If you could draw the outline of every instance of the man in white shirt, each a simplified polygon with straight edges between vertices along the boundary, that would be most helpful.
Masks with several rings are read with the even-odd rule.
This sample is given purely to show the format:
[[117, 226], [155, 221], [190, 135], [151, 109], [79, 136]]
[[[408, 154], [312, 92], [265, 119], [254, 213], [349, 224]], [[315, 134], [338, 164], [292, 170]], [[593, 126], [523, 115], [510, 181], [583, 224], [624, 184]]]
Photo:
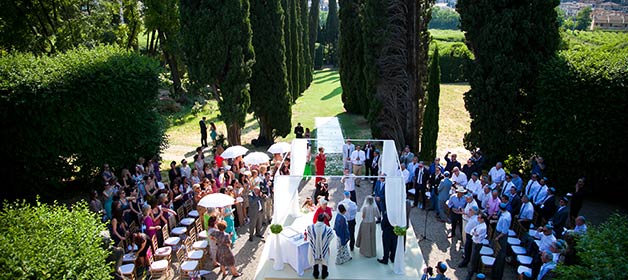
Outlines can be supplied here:
[[515, 186], [516, 189], [516, 187], [512, 181], [512, 175], [510, 174], [506, 174], [505, 180], [502, 185], [501, 193], [502, 197], [504, 195], [511, 197], [510, 191], [511, 187]]
[[362, 176], [362, 171], [366, 157], [364, 151], [362, 151], [360, 146], [358, 144], [355, 149], [351, 154], [350, 158], [352, 165], [353, 169], [353, 173], [357, 176], [356, 180], [356, 184], [359, 188], [361, 179], [360, 176]]
[[416, 155], [409, 164], [407, 164], [406, 168], [408, 169], [410, 176], [409, 180], [410, 182], [414, 182], [415, 178], [414, 177], [416, 168], [419, 166], [418, 159], [418, 158]]
[[455, 183], [456, 188], [458, 186], [466, 187], [468, 179], [465, 173], [461, 172], [460, 171], [458, 167], [453, 167], [452, 181], [456, 182]]
[[350, 193], [350, 198], [353, 202], [357, 202], [355, 187], [355, 175], [351, 173], [349, 173], [349, 169], [345, 168], [344, 171], [344, 175], [341, 179], [341, 183], [345, 184], [344, 185], [344, 191]]
[[[465, 213], [463, 216], [463, 228], [465, 232], [465, 236], [463, 243], [464, 244], [463, 261], [457, 266], [460, 268], [465, 267], [469, 262], [471, 258], [473, 241], [472, 239], [473, 237], [471, 233], [474, 228], [479, 224], [478, 219], [477, 213], [479, 212], [477, 205], [470, 207], [468, 207], [471, 203], [467, 203], [467, 207], [465, 209]], [[473, 200], [472, 196], [470, 200]]]
[[404, 163], [401, 163], [400, 166], [401, 167], [400, 174], [402, 177], [406, 187], [406, 191], [407, 190], [412, 186], [412, 182], [410, 180], [410, 174]]
[[466, 279], [471, 279], [478, 270], [478, 266], [480, 259], [480, 251], [483, 246], [482, 242], [486, 239], [487, 235], [486, 218], [483, 213], [479, 212], [476, 216], [477, 222], [478, 224], [472, 229], [470, 233], [472, 238], [472, 248], [471, 252], [465, 252], [465, 256], [470, 253], [470, 265]]
[[541, 187], [541, 186], [538, 182], [538, 175], [536, 174], [532, 174], [530, 179], [526, 185], [524, 192], [532, 201], [535, 196], [536, 196]]
[[533, 199], [533, 201], [536, 206], [536, 207], [540, 207], [543, 203], [548, 195], [548, 187], [545, 183], [545, 181], [546, 180], [542, 179], [538, 182], [541, 186], [540, 190], [537, 193]]
[[191, 182], [191, 174], [192, 172], [190, 167], [186, 159], [183, 159], [181, 162], [182, 165], [180, 169], [181, 171], [181, 176], [187, 178], [185, 179], [189, 182]]
[[491, 178], [493, 183], [497, 185], [500, 185], [505, 179], [505, 172], [502, 167], [502, 163], [498, 162], [493, 168], [491, 168], [488, 174]]
[[[467, 224], [472, 217], [474, 215], [478, 213], [479, 208], [471, 193], [466, 193], [465, 196], [466, 204], [463, 210], [462, 216], [463, 222], [462, 220], [462, 225], [463, 231], [464, 229], [466, 233], [469, 233], [472, 228], [469, 228], [469, 231], [466, 231]], [[466, 238], [467, 238], [466, 234], [463, 234], [463, 244], [465, 244], [465, 250], [467, 250], [466, 246]], [[469, 249], [470, 251], [471, 244], [469, 244]], [[474, 207], [477, 210], [473, 210]]]
[[539, 247], [539, 251], [542, 252], [548, 250], [549, 250], [550, 246], [556, 241], [556, 239], [553, 233], [553, 227], [550, 223], [545, 226], [537, 229], [536, 238], [540, 239]]
[[344, 195], [344, 199], [338, 205], [344, 205], [346, 211], [344, 215], [348, 223], [349, 230], [350, 236], [350, 248], [353, 252], [355, 244], [355, 234], [356, 220], [355, 220], [358, 209], [356, 204], [351, 197], [351, 194], [345, 190]]
[[528, 230], [531, 223], [534, 216], [534, 207], [530, 201], [528, 196], [527, 195], [523, 195], [521, 199], [522, 203], [520, 212], [518, 216], [518, 220], [524, 229]]
[[351, 155], [355, 149], [355, 148], [354, 144], [352, 144], [350, 139], [346, 139], [346, 144], [343, 145], [343, 160], [344, 168], [348, 168], [350, 172], [352, 171], [351, 156]]
[[482, 186], [482, 182], [479, 180], [477, 172], [473, 172], [470, 181], [468, 181], [466, 186], [467, 190], [475, 196], [477, 197], [482, 191], [483, 190]]
[[479, 205], [481, 208], [482, 209], [486, 209], [488, 200], [490, 199], [492, 195], [489, 187], [488, 186], [484, 186], [483, 189], [484, 190], [477, 195], [477, 200], [479, 201]]

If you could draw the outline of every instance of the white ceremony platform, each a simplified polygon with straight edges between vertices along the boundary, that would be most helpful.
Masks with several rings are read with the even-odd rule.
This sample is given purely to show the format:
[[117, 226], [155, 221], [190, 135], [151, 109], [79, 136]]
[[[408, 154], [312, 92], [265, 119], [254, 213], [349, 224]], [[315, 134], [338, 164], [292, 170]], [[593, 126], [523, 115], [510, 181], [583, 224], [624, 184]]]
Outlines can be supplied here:
[[[425, 264], [413, 228], [409, 227], [407, 231], [406, 240], [406, 249], [404, 265], [404, 274], [395, 274], [393, 271], [393, 266], [390, 262], [387, 266], [376, 261], [383, 256], [383, 248], [381, 240], [381, 230], [379, 224], [377, 224], [376, 231], [376, 240], [377, 256], [372, 258], [367, 258], [361, 255], [357, 246], [352, 253], [353, 259], [350, 261], [341, 265], [335, 265], [336, 253], [336, 238], [334, 237], [330, 247], [330, 252], [329, 277], [326, 279], [344, 279], [348, 280], [355, 279], [420, 279]], [[301, 279], [312, 279], [312, 267], [305, 270], [303, 275], [300, 277], [289, 263], [285, 263], [283, 270], [273, 270], [274, 260], [269, 258], [271, 248], [273, 247], [268, 245], [264, 247], [256, 272], [255, 280]], [[306, 226], [312, 224], [313, 213], [299, 218], [292, 223], [292, 227], [296, 228], [301, 227], [304, 229], [299, 232], [303, 232]], [[356, 239], [361, 219], [361, 213], [356, 214]], [[266, 237], [269, 241], [274, 239], [273, 233]], [[331, 225], [333, 229], [333, 221], [337, 213], [334, 211]]]

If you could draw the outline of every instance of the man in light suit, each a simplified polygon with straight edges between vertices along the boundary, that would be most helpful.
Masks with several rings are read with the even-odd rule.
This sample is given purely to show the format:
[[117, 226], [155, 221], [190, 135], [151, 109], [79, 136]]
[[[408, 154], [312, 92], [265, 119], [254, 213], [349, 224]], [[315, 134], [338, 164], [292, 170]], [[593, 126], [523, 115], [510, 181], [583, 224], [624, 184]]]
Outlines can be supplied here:
[[355, 145], [353, 144], [352, 143], [350, 139], [346, 139], [346, 144], [343, 145], [343, 152], [342, 150], [343, 156], [343, 164], [344, 168], [348, 168], [351, 173], [353, 173], [353, 167], [351, 161], [351, 155], [355, 149]]
[[267, 197], [263, 194], [262, 194], [260, 189], [257, 185], [250, 194], [249, 197], [249, 207], [248, 212], [250, 221], [249, 228], [249, 241], [253, 241], [254, 232], [256, 237], [263, 238], [262, 231], [262, 226], [264, 214], [264, 207], [265, 201]]

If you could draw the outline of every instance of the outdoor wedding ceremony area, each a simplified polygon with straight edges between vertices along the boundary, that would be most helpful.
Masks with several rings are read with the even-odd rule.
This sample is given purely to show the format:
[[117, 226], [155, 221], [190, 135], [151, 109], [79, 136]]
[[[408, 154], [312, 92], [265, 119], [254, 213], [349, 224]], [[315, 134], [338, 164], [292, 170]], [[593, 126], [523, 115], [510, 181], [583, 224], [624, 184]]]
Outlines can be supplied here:
[[2, 188], [0, 195], [0, 279], [229, 279], [270, 280], [291, 279], [538, 280], [623, 279], [628, 266], [628, 242], [620, 233], [628, 231], [628, 208], [624, 202], [623, 160], [628, 159], [628, 141], [623, 131], [628, 121], [628, 32], [628, 2], [620, 0], [489, 1], [485, 0], [56, 0], [0, 2], [0, 149]]

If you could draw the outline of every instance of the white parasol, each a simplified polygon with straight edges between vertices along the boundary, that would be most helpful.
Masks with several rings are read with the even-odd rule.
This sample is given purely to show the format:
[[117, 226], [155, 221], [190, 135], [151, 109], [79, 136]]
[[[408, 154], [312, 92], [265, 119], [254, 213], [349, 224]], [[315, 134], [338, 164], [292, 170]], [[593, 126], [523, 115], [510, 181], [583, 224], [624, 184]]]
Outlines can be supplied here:
[[227, 206], [232, 205], [235, 203], [235, 199], [232, 197], [228, 195], [220, 193], [213, 193], [203, 197], [199, 202], [198, 205], [204, 207], [219, 207], [219, 208]]
[[279, 142], [274, 144], [269, 147], [268, 152], [275, 154], [279, 153], [280, 154], [286, 153], [291, 151], [291, 144], [289, 143], [283, 142]]
[[243, 161], [248, 164], [258, 164], [265, 163], [269, 162], [270, 158], [266, 153], [262, 152], [253, 152], [246, 155], [243, 159]]
[[233, 146], [226, 149], [220, 156], [226, 159], [233, 158], [246, 154], [247, 151], [248, 153], [248, 149], [242, 146], [238, 145], [234, 146]]

